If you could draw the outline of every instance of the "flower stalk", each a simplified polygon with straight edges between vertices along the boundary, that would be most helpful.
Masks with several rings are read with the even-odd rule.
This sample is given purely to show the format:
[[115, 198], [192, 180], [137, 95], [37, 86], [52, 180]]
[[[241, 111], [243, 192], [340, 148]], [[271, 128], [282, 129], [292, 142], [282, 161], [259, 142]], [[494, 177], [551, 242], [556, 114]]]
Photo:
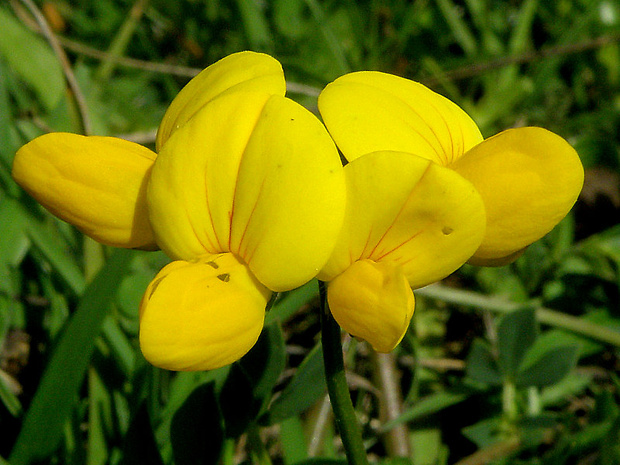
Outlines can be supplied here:
[[349, 464], [354, 465], [368, 465], [368, 460], [362, 439], [360, 427], [356, 417], [346, 379], [342, 349], [340, 327], [331, 315], [327, 301], [326, 284], [319, 281], [319, 287], [321, 306], [321, 320], [323, 355], [327, 387], [338, 430], [340, 434]]

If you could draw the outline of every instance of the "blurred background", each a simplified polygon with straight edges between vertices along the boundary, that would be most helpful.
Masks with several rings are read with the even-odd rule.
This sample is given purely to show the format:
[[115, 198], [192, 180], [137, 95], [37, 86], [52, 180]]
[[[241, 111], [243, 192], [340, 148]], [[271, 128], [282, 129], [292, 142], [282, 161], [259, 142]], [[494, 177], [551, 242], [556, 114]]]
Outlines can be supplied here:
[[316, 282], [278, 297], [258, 345], [240, 362], [214, 372], [174, 374], [150, 367], [137, 347], [137, 308], [145, 287], [167, 258], [159, 252], [115, 251], [101, 247], [44, 211], [10, 179], [12, 158], [19, 147], [40, 134], [56, 131], [118, 136], [153, 147], [157, 127], [166, 108], [185, 83], [206, 66], [231, 53], [247, 49], [269, 53], [283, 64], [290, 96], [315, 112], [319, 90], [338, 76], [355, 70], [380, 70], [420, 81], [460, 105], [479, 125], [485, 137], [514, 126], [540, 125], [566, 138], [578, 151], [586, 170], [586, 183], [573, 213], [515, 263], [498, 269], [466, 266], [440, 284], [418, 291], [416, 311], [408, 334], [392, 355], [378, 356], [364, 343], [345, 338], [349, 382], [371, 461], [384, 464], [620, 464], [620, 225], [620, 4], [615, 0], [343, 0], [8, 0], [0, 3], [0, 426], [0, 463], [101, 464], [345, 464], [327, 398], [321, 362]]

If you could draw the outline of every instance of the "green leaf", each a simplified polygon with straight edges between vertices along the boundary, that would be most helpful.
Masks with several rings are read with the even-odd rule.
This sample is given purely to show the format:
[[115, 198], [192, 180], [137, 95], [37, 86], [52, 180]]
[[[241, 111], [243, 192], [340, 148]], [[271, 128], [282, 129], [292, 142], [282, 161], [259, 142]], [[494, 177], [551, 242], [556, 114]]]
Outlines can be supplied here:
[[347, 465], [347, 459], [324, 458], [311, 458], [296, 463], [295, 465]]
[[521, 387], [528, 386], [532, 386], [543, 387], [552, 385], [558, 382], [568, 375], [572, 369], [576, 366], [578, 359], [579, 345], [566, 345], [551, 349], [538, 358], [535, 362], [520, 369], [515, 379], [516, 384]]
[[571, 445], [575, 454], [579, 455], [583, 454], [587, 450], [593, 448], [598, 448], [602, 447], [604, 442], [610, 440], [611, 433], [617, 421], [610, 420], [599, 423], [596, 423], [589, 425], [582, 430], [576, 433], [571, 436]]
[[535, 310], [532, 308], [522, 308], [514, 311], [503, 316], [498, 326], [497, 333], [498, 340], [499, 362], [500, 368], [505, 375], [511, 377], [515, 376], [527, 351], [533, 344], [537, 336], [537, 329], [535, 317]]
[[503, 380], [502, 375], [498, 367], [495, 359], [488, 344], [480, 339], [476, 339], [473, 343], [466, 362], [466, 375], [473, 380], [485, 384], [493, 386], [501, 385]]
[[273, 15], [275, 24], [281, 34], [293, 39], [298, 39], [305, 35], [309, 27], [309, 14], [307, 6], [304, 0], [275, 0], [273, 3]]
[[411, 439], [412, 457], [413, 463], [417, 465], [432, 465], [445, 464], [448, 454], [448, 447], [442, 442], [442, 432], [439, 426], [435, 427], [430, 426], [426, 428], [422, 427], [413, 429], [410, 434]]
[[121, 461], [121, 465], [140, 465], [144, 464], [155, 465], [164, 465], [163, 461], [159, 452], [148, 411], [144, 401], [137, 410], [132, 419], [124, 439], [123, 457]]
[[[134, 370], [136, 359], [136, 349], [125, 333], [119, 326], [117, 318], [110, 316], [103, 321], [102, 332], [103, 340], [106, 342], [107, 348], [118, 365], [126, 377], [130, 378]], [[134, 311], [138, 312], [138, 306]]]
[[539, 1], [537, 0], [527, 0], [523, 2], [519, 11], [518, 18], [510, 39], [509, 48], [510, 53], [514, 54], [518, 53], [522, 53], [528, 49], [532, 35], [532, 24], [535, 17]]
[[3, 142], [0, 146], [0, 186], [3, 186], [6, 192], [12, 196], [19, 196], [20, 189], [13, 180], [10, 173], [14, 155], [21, 143], [17, 133], [12, 115], [11, 101], [8, 89], [6, 72], [8, 67], [0, 58], [0, 138]]
[[0, 34], [0, 54], [14, 71], [35, 91], [38, 97], [47, 110], [53, 109], [63, 96], [65, 88], [65, 81], [62, 69], [57, 58], [47, 43], [31, 32], [14, 17], [3, 8], [0, 8], [0, 24], [2, 24], [2, 34]]
[[266, 405], [271, 398], [272, 391], [285, 365], [285, 348], [283, 335], [278, 325], [273, 324], [264, 328], [255, 346], [240, 360], [232, 365], [230, 372], [222, 388], [220, 395], [221, 408], [226, 422], [226, 434], [230, 437], [237, 437], [241, 435]]
[[257, 414], [252, 389], [253, 387], [249, 377], [238, 363], [234, 363], [231, 367], [228, 375], [220, 393], [220, 406], [225, 423], [225, 428], [226, 436], [232, 438], [237, 438], [245, 432], [254, 419]]
[[90, 367], [88, 371], [88, 403], [87, 432], [87, 441], [86, 446], [89, 452], [87, 458], [87, 465], [96, 465], [105, 463], [108, 458], [108, 448], [106, 442], [106, 435], [104, 429], [104, 410], [109, 409], [110, 405], [110, 396], [101, 379], [94, 368]]
[[520, 433], [520, 440], [524, 448], [534, 448], [548, 441], [549, 431], [557, 426], [558, 422], [558, 416], [553, 413], [545, 413], [530, 417], [525, 417], [518, 422]]
[[299, 417], [291, 417], [288, 419], [283, 421], [280, 426], [280, 440], [285, 464], [292, 464], [304, 460], [308, 455], [303, 423]]
[[272, 391], [285, 367], [286, 359], [286, 353], [284, 337], [278, 324], [272, 324], [265, 327], [253, 348], [238, 362], [250, 380], [253, 386], [253, 397], [262, 405], [270, 399]]
[[176, 465], [216, 464], [221, 453], [224, 436], [223, 421], [218, 406], [214, 383], [211, 382], [201, 386], [194, 390], [173, 417], [171, 431], [171, 440]]
[[388, 431], [395, 426], [402, 423], [416, 421], [439, 412], [447, 408], [460, 403], [469, 398], [472, 393], [464, 392], [459, 392], [439, 391], [423, 398], [412, 407], [407, 409], [398, 417], [384, 424], [381, 429], [382, 433]]
[[481, 449], [489, 446], [499, 441], [503, 436], [502, 425], [502, 421], [501, 417], [493, 417], [481, 421], [473, 425], [463, 428], [462, 431], [463, 435], [476, 444]]
[[302, 307], [318, 296], [318, 281], [315, 279], [297, 289], [283, 294], [283, 296], [278, 298], [273, 306], [267, 314], [265, 321], [265, 326], [273, 322], [278, 322], [283, 323]]
[[239, 8], [249, 44], [254, 51], [269, 52], [273, 49], [273, 39], [270, 27], [266, 17], [263, 4], [259, 2], [243, 0], [237, 0], [237, 7]]
[[387, 458], [379, 461], [377, 465], [410, 465], [413, 463], [408, 458], [404, 457], [393, 457], [391, 458]]
[[[159, 419], [155, 432], [157, 443], [161, 445], [160, 451], [166, 463], [172, 462], [172, 449], [169, 441], [172, 422], [175, 414], [195, 389], [202, 385], [213, 382], [217, 392], [218, 386], [222, 385], [230, 369], [230, 365], [221, 368], [205, 372], [178, 372], [171, 379], [168, 388], [168, 396], [166, 404], [162, 407], [161, 411], [155, 407], [150, 412], [151, 417]], [[134, 378], [136, 386], [153, 383], [149, 378], [154, 379], [156, 374], [161, 374], [163, 370], [156, 369], [142, 359], [146, 369], [147, 379], [142, 380]], [[157, 404], [150, 393], [157, 392], [161, 388], [157, 385], [148, 387], [146, 393], [151, 404]]]
[[67, 253], [68, 245], [55, 228], [50, 228], [30, 214], [22, 207], [22, 213], [26, 219], [25, 225], [27, 234], [33, 244], [45, 257], [53, 268], [58, 274], [69, 286], [75, 294], [82, 294], [86, 285], [84, 277], [76, 261], [75, 254]]
[[586, 374], [571, 372], [567, 376], [557, 383], [542, 390], [540, 399], [543, 406], [553, 406], [567, 403], [569, 399], [580, 394], [588, 388], [591, 384], [593, 377], [591, 374]]
[[21, 404], [18, 398], [13, 391], [9, 383], [11, 378], [3, 373], [0, 377], [0, 400], [5, 407], [12, 416], [16, 417], [20, 417], [23, 413]]
[[0, 194], [0, 223], [2, 226], [2, 239], [0, 242], [0, 291], [9, 295], [13, 295], [15, 290], [11, 289], [12, 285], [10, 277], [12, 270], [16, 268], [20, 264], [28, 250], [30, 242], [24, 231], [25, 219], [21, 213], [22, 209], [18, 202], [10, 198], [5, 197]]
[[475, 37], [466, 23], [459, 13], [457, 6], [450, 0], [438, 0], [437, 3], [441, 12], [449, 26], [453, 35], [457, 42], [468, 55], [471, 56], [476, 55], [478, 46]]
[[273, 402], [264, 418], [261, 418], [261, 422], [276, 424], [292, 416], [298, 415], [306, 410], [326, 393], [326, 386], [321, 345], [317, 344], [307, 356], [297, 370], [293, 378], [280, 395]]
[[118, 248], [88, 286], [56, 347], [28, 411], [9, 460], [12, 465], [23, 465], [46, 458], [55, 451], [62, 436], [65, 423], [75, 405], [79, 389], [82, 384], [85, 372], [94, 349], [96, 340], [107, 312], [133, 256], [133, 251]]

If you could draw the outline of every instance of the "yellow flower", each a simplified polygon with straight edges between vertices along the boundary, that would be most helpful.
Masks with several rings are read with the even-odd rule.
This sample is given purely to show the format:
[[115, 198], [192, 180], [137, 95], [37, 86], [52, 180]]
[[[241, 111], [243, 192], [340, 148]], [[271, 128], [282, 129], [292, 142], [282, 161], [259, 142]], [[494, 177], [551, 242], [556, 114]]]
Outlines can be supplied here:
[[[577, 154], [564, 139], [546, 130], [532, 127], [508, 130], [485, 140], [473, 120], [455, 104], [418, 83], [380, 72], [359, 72], [343, 76], [326, 87], [319, 97], [319, 108], [326, 126], [349, 163], [345, 167], [348, 197], [343, 229], [333, 254], [318, 277], [329, 282], [328, 299], [335, 318], [345, 330], [370, 342], [377, 350], [388, 351], [397, 345], [407, 328], [413, 309], [393, 302], [407, 301], [410, 289], [389, 290], [397, 268], [414, 289], [444, 278], [466, 262], [488, 265], [502, 265], [516, 259], [528, 245], [544, 236], [566, 215], [576, 200], [583, 182], [583, 169]], [[379, 289], [377, 276], [371, 284], [356, 271], [357, 263], [369, 260], [377, 264], [389, 263], [384, 272], [385, 289]], [[382, 297], [378, 306], [374, 297], [397, 291], [401, 296]], [[366, 303], [375, 313], [362, 308]]]
[[[171, 104], [162, 121], [157, 138], [157, 155], [138, 145], [110, 138], [85, 137], [68, 134], [47, 134], [24, 146], [16, 155], [13, 173], [17, 181], [48, 209], [103, 243], [124, 247], [159, 247], [174, 260], [155, 277], [144, 295], [140, 310], [140, 344], [145, 357], [154, 365], [173, 370], [198, 370], [218, 368], [240, 358], [254, 345], [263, 326], [265, 307], [273, 291], [292, 290], [313, 278], [329, 258], [344, 216], [345, 185], [341, 163], [334, 143], [317, 117], [284, 96], [285, 84], [281, 64], [267, 55], [243, 51], [215, 63], [191, 81]], [[47, 170], [42, 179], [37, 173], [42, 165]], [[135, 160], [147, 157], [148, 163]]]

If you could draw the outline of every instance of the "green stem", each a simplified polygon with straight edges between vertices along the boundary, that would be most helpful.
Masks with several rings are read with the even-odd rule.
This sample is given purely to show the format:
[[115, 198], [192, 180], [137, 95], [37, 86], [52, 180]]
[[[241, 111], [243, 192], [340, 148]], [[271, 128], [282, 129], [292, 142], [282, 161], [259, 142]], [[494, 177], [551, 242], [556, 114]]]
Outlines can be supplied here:
[[[493, 312], [502, 314], [509, 313], [529, 303], [537, 304], [535, 299], [527, 303], [518, 303], [495, 297], [489, 297], [475, 292], [451, 288], [437, 284], [416, 290], [416, 294], [450, 303], [481, 309], [486, 309]], [[608, 328], [602, 325], [597, 324], [582, 317], [576, 317], [554, 310], [537, 306], [536, 311], [537, 320], [541, 323], [569, 331], [579, 335], [587, 337], [600, 342], [620, 347], [620, 332]]]
[[325, 16], [321, 4], [315, 0], [304, 0], [326, 42], [328, 47], [331, 51], [335, 60], [335, 64], [339, 69], [339, 74], [345, 74], [350, 72], [351, 68], [346, 57], [342, 44], [342, 41], [336, 36], [331, 27], [328, 20]]
[[84, 238], [84, 275], [87, 282], [90, 282], [102, 267], [105, 263], [105, 255], [103, 245], [86, 236]]
[[506, 418], [512, 423], [513, 423], [518, 419], [519, 415], [516, 394], [517, 393], [515, 384], [511, 380], [505, 379], [503, 386], [502, 398], [503, 412]]
[[331, 314], [327, 301], [325, 283], [319, 281], [319, 288], [321, 300], [321, 318], [323, 355], [327, 387], [338, 430], [340, 434], [348, 461], [349, 465], [369, 465], [359, 426], [350, 395], [345, 374], [340, 328]]
[[106, 82], [112, 73], [117, 63], [118, 58], [122, 57], [137, 27], [142, 16], [148, 5], [149, 0], [137, 0], [134, 4], [128, 16], [108, 49], [108, 53], [101, 63], [96, 73], [95, 79], [101, 82]]
[[253, 458], [253, 463], [256, 463], [260, 465], [272, 465], [272, 462], [268, 452], [267, 451], [260, 435], [259, 427], [255, 424], [252, 424], [249, 428], [247, 432], [248, 436], [248, 444], [251, 454]]
[[542, 411], [539, 387], [535, 386], [531, 386], [527, 388], [527, 415], [534, 417], [540, 415]]

